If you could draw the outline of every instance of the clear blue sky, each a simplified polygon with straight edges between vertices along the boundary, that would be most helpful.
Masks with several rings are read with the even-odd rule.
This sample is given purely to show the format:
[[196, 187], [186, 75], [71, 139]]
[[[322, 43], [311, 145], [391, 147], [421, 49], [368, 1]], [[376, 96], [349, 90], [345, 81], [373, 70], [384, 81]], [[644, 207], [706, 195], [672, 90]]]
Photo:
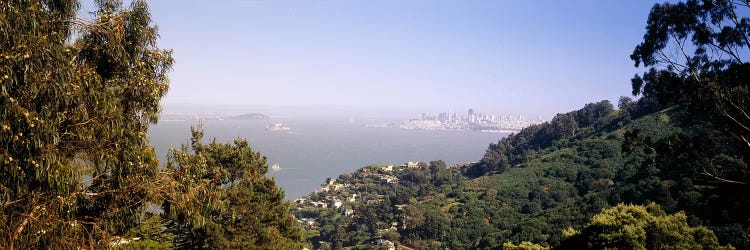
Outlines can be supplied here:
[[616, 101], [618, 97], [630, 94], [630, 78], [638, 71], [628, 57], [644, 33], [647, 15], [654, 1], [532, 1], [326, 1], [269, 0], [265, 1], [150, 1], [153, 19], [160, 29], [159, 47], [173, 49], [176, 62], [171, 78], [171, 89], [162, 103], [306, 105], [327, 105], [417, 108], [426, 111], [473, 108], [483, 111], [544, 115], [548, 119], [554, 114], [579, 108], [587, 103], [605, 99]]

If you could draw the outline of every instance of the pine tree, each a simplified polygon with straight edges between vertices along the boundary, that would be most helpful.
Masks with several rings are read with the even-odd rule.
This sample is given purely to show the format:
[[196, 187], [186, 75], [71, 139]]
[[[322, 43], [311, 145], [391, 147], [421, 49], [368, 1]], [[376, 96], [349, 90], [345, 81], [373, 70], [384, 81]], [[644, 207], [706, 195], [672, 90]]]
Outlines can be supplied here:
[[266, 157], [252, 150], [246, 140], [238, 139], [231, 143], [224, 144], [213, 141], [208, 144], [203, 144], [203, 129], [199, 127], [192, 130], [192, 141], [190, 149], [184, 144], [180, 150], [172, 149], [169, 154], [168, 170], [169, 176], [166, 181], [171, 197], [164, 202], [165, 215], [173, 221], [178, 237], [178, 246], [182, 248], [269, 249], [302, 249], [302, 232], [291, 215], [282, 190], [277, 187], [274, 180], [264, 176], [268, 171]]

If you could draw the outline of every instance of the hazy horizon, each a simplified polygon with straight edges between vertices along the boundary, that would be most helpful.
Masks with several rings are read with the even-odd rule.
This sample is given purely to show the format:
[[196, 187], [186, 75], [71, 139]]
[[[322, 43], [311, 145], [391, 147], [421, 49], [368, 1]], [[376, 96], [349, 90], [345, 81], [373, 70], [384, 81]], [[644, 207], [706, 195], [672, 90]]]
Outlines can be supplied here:
[[190, 103], [161, 103], [162, 110], [161, 115], [182, 114], [217, 114], [227, 116], [234, 116], [243, 114], [256, 113], [272, 116], [295, 116], [299, 118], [308, 117], [340, 117], [363, 118], [375, 119], [381, 122], [392, 122], [400, 120], [420, 118], [422, 113], [434, 115], [449, 111], [463, 118], [467, 116], [468, 109], [472, 109], [477, 113], [492, 115], [511, 115], [515, 116], [520, 115], [530, 120], [536, 120], [540, 117], [546, 121], [552, 118], [539, 114], [516, 112], [504, 112], [500, 110], [482, 109], [472, 107], [464, 108], [437, 109], [433, 108], [397, 107], [375, 106], [335, 105], [327, 105], [323, 104], [315, 105], [284, 105], [262, 104], [212, 104]]
[[[638, 71], [628, 56], [641, 37], [652, 1], [586, 1], [558, 2], [520, 1], [516, 2], [484, 1], [457, 2], [443, 1], [387, 1], [365, 2], [323, 1], [225, 1], [211, 3], [194, 1], [159, 1], [150, 3], [153, 21], [159, 28], [159, 47], [173, 50], [176, 62], [170, 76], [170, 90], [162, 101], [164, 105], [187, 103], [205, 105], [339, 106], [388, 109], [401, 108], [431, 112], [472, 108], [490, 113], [518, 114], [549, 119], [556, 114], [580, 108], [585, 104], [602, 100], [616, 101], [618, 97], [630, 95], [630, 78]], [[92, 10], [91, 1], [82, 6], [82, 13]]]

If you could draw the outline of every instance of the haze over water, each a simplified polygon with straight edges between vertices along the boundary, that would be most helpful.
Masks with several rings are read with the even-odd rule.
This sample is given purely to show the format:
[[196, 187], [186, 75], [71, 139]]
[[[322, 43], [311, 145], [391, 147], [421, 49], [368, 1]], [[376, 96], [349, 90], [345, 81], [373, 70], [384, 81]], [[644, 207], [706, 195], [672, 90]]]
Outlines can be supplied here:
[[[480, 160], [489, 143], [495, 143], [506, 134], [473, 132], [475, 131], [441, 131], [407, 130], [395, 128], [366, 128], [367, 124], [393, 121], [400, 118], [390, 117], [364, 117], [348, 116], [343, 114], [293, 115], [287, 114], [273, 115], [268, 120], [203, 120], [206, 143], [214, 137], [220, 142], [230, 142], [237, 138], [246, 138], [253, 149], [268, 157], [268, 165], [279, 164], [281, 171], [269, 171], [269, 175], [274, 177], [279, 186], [284, 189], [287, 199], [293, 199], [312, 192], [329, 177], [336, 177], [370, 164], [398, 165], [408, 161], [422, 161], [443, 160], [449, 165]], [[163, 119], [157, 124], [149, 128], [149, 135], [151, 142], [157, 149], [157, 154], [163, 162], [170, 146], [178, 147], [182, 144], [189, 144], [190, 126], [197, 124], [197, 120], [173, 121]], [[291, 128], [291, 132], [269, 131], [264, 128], [271, 123], [282, 123]]]
[[[368, 124], [397, 121], [409, 114], [393, 115], [361, 114], [345, 115], [349, 112], [331, 112], [323, 114], [295, 114], [291, 112], [277, 112], [269, 111], [271, 118], [266, 120], [203, 120], [203, 127], [205, 131], [204, 141], [209, 142], [213, 138], [220, 142], [230, 142], [237, 138], [246, 138], [253, 149], [268, 157], [268, 167], [278, 163], [282, 170], [276, 171], [269, 171], [269, 175], [274, 177], [278, 185], [285, 190], [286, 198], [291, 200], [314, 191], [329, 177], [336, 177], [370, 164], [397, 165], [409, 161], [422, 161], [443, 160], [449, 165], [480, 160], [490, 143], [495, 143], [506, 134], [477, 132], [473, 131], [442, 131], [408, 130], [393, 128], [369, 128], [364, 126]], [[164, 119], [149, 128], [149, 138], [155, 147], [158, 156], [164, 163], [169, 148], [190, 143], [190, 126], [197, 124], [197, 120], [178, 121]], [[269, 131], [264, 128], [272, 123], [282, 123], [292, 129], [288, 132], [280, 131]]]

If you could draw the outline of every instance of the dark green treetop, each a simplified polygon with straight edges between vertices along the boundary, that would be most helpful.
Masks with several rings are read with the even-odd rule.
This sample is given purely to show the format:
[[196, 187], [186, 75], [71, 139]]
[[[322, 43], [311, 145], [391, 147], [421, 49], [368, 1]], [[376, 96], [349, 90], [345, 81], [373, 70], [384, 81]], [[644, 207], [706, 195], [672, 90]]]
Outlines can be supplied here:
[[192, 130], [192, 141], [190, 149], [184, 144], [181, 150], [171, 149], [167, 169], [166, 184], [169, 194], [163, 205], [166, 217], [175, 222], [178, 239], [178, 245], [183, 248], [268, 249], [301, 249], [302, 232], [291, 215], [282, 190], [277, 187], [274, 180], [264, 176], [268, 171], [266, 157], [252, 150], [246, 140], [238, 139], [230, 144], [217, 143], [215, 140], [208, 144], [203, 144], [203, 130], [199, 127]]

